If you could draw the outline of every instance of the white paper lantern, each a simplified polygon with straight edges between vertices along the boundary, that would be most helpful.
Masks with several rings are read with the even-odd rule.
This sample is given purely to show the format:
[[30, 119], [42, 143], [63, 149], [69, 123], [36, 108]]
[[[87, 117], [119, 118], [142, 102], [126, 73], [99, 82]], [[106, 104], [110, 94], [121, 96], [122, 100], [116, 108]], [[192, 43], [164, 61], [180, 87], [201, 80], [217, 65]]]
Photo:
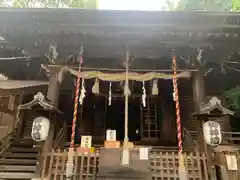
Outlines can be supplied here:
[[50, 127], [50, 120], [48, 118], [44, 117], [39, 117], [35, 118], [33, 122], [31, 135], [33, 140], [38, 141], [45, 141], [47, 139]]
[[208, 145], [213, 146], [218, 146], [221, 142], [222, 141], [221, 130], [219, 123], [218, 123], [214, 121], [208, 121], [203, 124], [203, 132], [205, 141]]

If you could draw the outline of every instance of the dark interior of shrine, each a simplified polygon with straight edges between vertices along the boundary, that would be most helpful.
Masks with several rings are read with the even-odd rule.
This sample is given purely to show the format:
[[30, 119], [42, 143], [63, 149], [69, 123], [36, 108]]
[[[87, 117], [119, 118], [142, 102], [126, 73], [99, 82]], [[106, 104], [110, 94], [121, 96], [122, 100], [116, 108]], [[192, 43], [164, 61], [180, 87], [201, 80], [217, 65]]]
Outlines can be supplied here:
[[[173, 94], [172, 79], [165, 80], [161, 78], [158, 82], [159, 95], [155, 96], [151, 95], [152, 82], [150, 81], [145, 83], [145, 87], [147, 92], [146, 106], [145, 110], [149, 105], [150, 112], [149, 117], [145, 117], [143, 113], [145, 111], [142, 102], [142, 82], [137, 82], [129, 81], [131, 93], [129, 97], [128, 110], [128, 132], [129, 140], [137, 144], [145, 144], [161, 146], [176, 146], [175, 106], [173, 100]], [[80, 143], [80, 136], [85, 135], [93, 135], [93, 145], [103, 145], [105, 138], [105, 133], [107, 129], [115, 129], [116, 131], [117, 140], [123, 141], [124, 137], [124, 128], [125, 106], [123, 87], [124, 82], [116, 82], [112, 83], [112, 101], [110, 106], [108, 100], [109, 82], [104, 81], [100, 81], [99, 94], [92, 94], [92, 87], [94, 83], [93, 79], [85, 80], [85, 87], [87, 91], [82, 105], [79, 105], [76, 135], [76, 143]], [[64, 111], [69, 125], [68, 132], [68, 137], [70, 137], [73, 111], [73, 105], [75, 93], [75, 88], [74, 84], [75, 78], [71, 77], [65, 77], [63, 84], [67, 83], [68, 86], [63, 85], [60, 96], [60, 101], [59, 108]], [[181, 79], [179, 81], [179, 85], [182, 119], [183, 124], [188, 118], [187, 106], [183, 106], [186, 96], [191, 96], [191, 81], [188, 79]], [[156, 122], [155, 126], [150, 123]], [[145, 125], [145, 121], [150, 121]]]

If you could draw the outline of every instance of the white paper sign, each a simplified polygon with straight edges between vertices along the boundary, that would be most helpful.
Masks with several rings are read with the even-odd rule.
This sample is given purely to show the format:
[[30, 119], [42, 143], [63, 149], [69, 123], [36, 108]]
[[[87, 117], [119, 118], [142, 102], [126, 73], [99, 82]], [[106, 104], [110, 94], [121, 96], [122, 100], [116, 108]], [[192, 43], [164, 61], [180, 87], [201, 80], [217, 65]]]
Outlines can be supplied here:
[[229, 170], [235, 171], [238, 170], [237, 161], [237, 159], [235, 155], [225, 155], [227, 163], [228, 169]]
[[91, 148], [92, 146], [91, 147], [92, 143], [92, 136], [82, 136], [81, 139], [81, 147], [86, 148]]
[[109, 130], [106, 131], [106, 140], [109, 141], [116, 141], [116, 130], [107, 129]]
[[144, 147], [140, 147], [142, 148], [139, 148], [139, 152], [140, 160], [148, 160], [149, 158], [149, 149]]

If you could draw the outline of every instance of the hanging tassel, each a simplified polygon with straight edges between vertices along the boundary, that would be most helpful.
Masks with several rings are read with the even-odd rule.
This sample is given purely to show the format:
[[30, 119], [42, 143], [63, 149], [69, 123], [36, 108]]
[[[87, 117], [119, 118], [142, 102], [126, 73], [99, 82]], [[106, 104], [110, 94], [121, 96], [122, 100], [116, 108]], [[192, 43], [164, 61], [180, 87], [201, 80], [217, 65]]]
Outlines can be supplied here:
[[81, 94], [80, 92], [79, 102], [81, 106], [83, 103], [83, 101], [85, 97], [86, 90], [84, 84], [85, 86], [84, 81], [84, 79], [82, 79]]
[[157, 79], [155, 79], [153, 80], [152, 91], [152, 95], [158, 95], [158, 83]]
[[92, 88], [92, 92], [95, 94], [99, 94], [99, 79], [97, 78], [96, 77], [95, 82]]
[[142, 101], [143, 107], [146, 107], [146, 94], [145, 83], [143, 80], [143, 84], [142, 88], [143, 92], [142, 97]]
[[131, 94], [131, 90], [130, 92], [129, 86], [125, 85], [127, 84], [125, 82], [124, 89], [124, 95], [126, 95], [130, 96]]
[[112, 83], [110, 81], [109, 87], [109, 91], [108, 102], [108, 106], [111, 106], [112, 98], [112, 92], [111, 87], [112, 89]]

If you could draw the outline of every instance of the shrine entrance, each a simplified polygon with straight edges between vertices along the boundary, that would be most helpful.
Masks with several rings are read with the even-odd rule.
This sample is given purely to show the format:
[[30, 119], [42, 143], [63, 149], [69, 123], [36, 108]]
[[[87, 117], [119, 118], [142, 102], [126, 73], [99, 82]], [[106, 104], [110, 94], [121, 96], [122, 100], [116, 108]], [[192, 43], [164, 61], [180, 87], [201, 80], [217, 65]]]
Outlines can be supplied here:
[[[116, 137], [119, 141], [123, 141], [124, 137], [124, 114], [125, 116], [124, 102], [123, 98], [117, 98], [113, 100], [111, 106], [108, 106], [106, 112], [106, 129], [112, 129], [116, 130]], [[129, 140], [132, 141], [138, 141], [141, 139], [140, 130], [140, 120], [139, 122], [140, 116], [140, 107], [139, 105], [140, 101], [136, 99], [131, 99], [129, 102], [128, 107], [129, 105], [128, 111], [128, 115], [129, 121], [128, 126], [129, 132], [128, 130], [129, 136]]]

